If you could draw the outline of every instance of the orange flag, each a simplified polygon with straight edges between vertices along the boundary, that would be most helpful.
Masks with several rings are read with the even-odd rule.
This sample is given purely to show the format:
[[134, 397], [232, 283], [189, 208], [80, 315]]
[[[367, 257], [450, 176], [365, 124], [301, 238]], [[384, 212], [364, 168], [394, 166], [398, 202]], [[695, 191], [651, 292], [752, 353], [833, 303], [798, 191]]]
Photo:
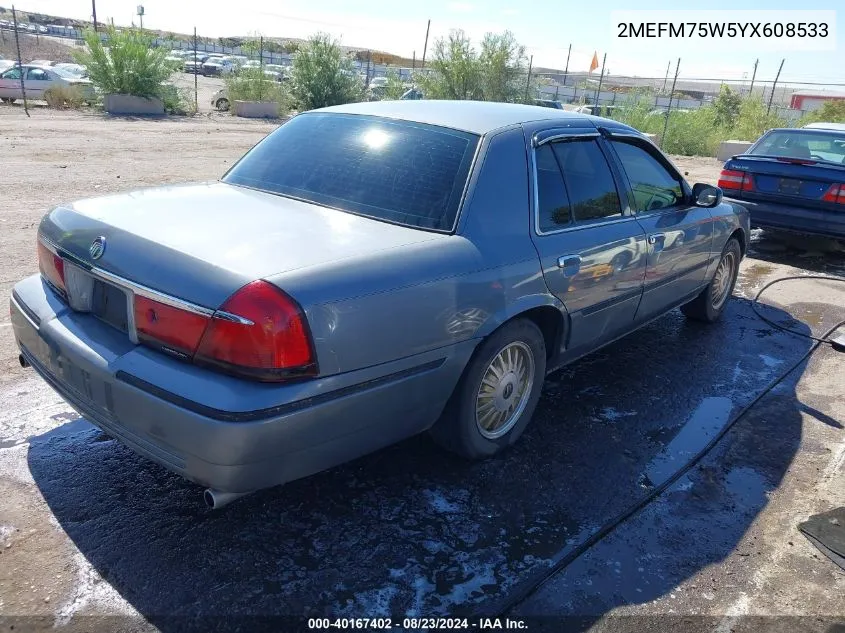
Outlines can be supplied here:
[[599, 67], [599, 64], [597, 56], [597, 52], [594, 52], [594, 54], [590, 65], [589, 72], [591, 72], [595, 70]]

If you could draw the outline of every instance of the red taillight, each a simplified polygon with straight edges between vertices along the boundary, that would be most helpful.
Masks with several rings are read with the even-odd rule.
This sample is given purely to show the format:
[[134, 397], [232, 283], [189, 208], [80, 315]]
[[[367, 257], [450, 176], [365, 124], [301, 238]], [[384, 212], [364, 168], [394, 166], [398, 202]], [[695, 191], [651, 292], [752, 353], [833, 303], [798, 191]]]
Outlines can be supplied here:
[[189, 357], [193, 355], [211, 318], [190, 311], [174, 307], [136, 294], [134, 305], [134, 314], [136, 330], [140, 341], [154, 346], [167, 348]]
[[822, 198], [823, 201], [841, 204], [845, 204], [845, 184], [832, 184], [825, 193]]
[[317, 368], [306, 320], [299, 306], [283, 292], [267, 282], [258, 280], [243, 287], [226, 301], [210, 320], [195, 355], [195, 362], [216, 365], [228, 371], [266, 381], [272, 381], [297, 376], [314, 375]]
[[734, 170], [722, 169], [717, 185], [720, 188], [724, 190], [731, 190], [754, 191], [753, 175], [745, 172]]
[[37, 246], [39, 268], [42, 275], [48, 282], [61, 292], [66, 293], [64, 277], [64, 260], [50, 250], [39, 240]]

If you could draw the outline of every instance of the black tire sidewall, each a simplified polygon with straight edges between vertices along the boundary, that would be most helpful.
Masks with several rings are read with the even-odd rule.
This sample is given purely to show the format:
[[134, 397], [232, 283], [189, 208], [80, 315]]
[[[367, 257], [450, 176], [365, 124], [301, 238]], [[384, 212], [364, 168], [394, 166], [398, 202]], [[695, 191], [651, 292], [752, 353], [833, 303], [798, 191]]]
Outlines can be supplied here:
[[[546, 367], [546, 352], [543, 334], [534, 323], [526, 319], [519, 319], [504, 326], [483, 342], [474, 355], [465, 372], [460, 385], [455, 410], [455, 419], [449, 422], [457, 425], [460, 452], [471, 458], [483, 458], [494, 454], [513, 444], [523, 432], [534, 413], [542, 391]], [[481, 380], [489, 364], [502, 348], [515, 341], [521, 341], [530, 348], [534, 356], [534, 373], [531, 392], [529, 399], [520, 417], [510, 430], [499, 438], [489, 439], [481, 435], [475, 420], [475, 400]]]
[[713, 307], [712, 296], [715, 286], [714, 287], [715, 278], [709, 283], [706, 295], [706, 307], [710, 320], [716, 320], [725, 309], [733, 293], [738, 276], [739, 267], [742, 257], [741, 249], [738, 241], [732, 237], [728, 241], [717, 264], [717, 267], [724, 258], [728, 252], [733, 251], [735, 256], [736, 263], [730, 285], [727, 291], [727, 295], [721, 306], [718, 309]]

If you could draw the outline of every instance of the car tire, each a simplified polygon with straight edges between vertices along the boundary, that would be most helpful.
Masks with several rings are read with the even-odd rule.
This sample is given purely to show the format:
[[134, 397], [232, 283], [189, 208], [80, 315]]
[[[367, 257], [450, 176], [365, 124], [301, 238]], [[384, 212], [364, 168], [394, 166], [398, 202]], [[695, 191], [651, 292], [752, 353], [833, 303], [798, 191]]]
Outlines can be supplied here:
[[465, 458], [474, 460], [489, 457], [509, 447], [519, 438], [533, 415], [541, 394], [546, 368], [546, 352], [543, 334], [531, 320], [517, 319], [507, 323], [483, 341], [474, 353], [441, 416], [429, 432], [439, 445]]
[[686, 317], [693, 320], [709, 323], [713, 323], [720, 318], [735, 287], [742, 254], [738, 240], [732, 236], [727, 242], [716, 268], [713, 278], [700, 294], [693, 300], [681, 306], [681, 310]]
[[15, 100], [14, 98], [4, 97], [2, 98], [0, 98], [0, 101], [11, 104], [15, 102]]
[[230, 105], [229, 100], [224, 98], [216, 100], [215, 105], [216, 109], [221, 112], [229, 111]]

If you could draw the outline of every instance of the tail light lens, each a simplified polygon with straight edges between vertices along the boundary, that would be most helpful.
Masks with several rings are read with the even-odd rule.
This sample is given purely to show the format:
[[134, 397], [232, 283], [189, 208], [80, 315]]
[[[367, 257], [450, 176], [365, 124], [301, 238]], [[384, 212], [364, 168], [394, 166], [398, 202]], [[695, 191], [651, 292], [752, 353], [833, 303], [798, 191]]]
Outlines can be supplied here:
[[720, 189], [728, 190], [754, 191], [754, 184], [753, 177], [750, 173], [734, 170], [722, 169], [717, 185]]
[[292, 377], [316, 375], [317, 366], [306, 319], [297, 303], [283, 292], [271, 284], [259, 280], [246, 285], [232, 295], [210, 319], [197, 349], [194, 360], [198, 363], [212, 365], [230, 373], [265, 381], [277, 381]]
[[136, 295], [134, 303], [134, 314], [136, 330], [140, 341], [151, 346], [163, 348], [180, 356], [190, 358], [194, 353], [210, 320], [209, 317]]
[[845, 204], [845, 184], [832, 184], [822, 197], [823, 201], [841, 204]]
[[37, 244], [38, 259], [40, 272], [43, 277], [63, 295], [66, 296], [66, 289], [64, 275], [64, 260], [49, 249], [39, 240]]

